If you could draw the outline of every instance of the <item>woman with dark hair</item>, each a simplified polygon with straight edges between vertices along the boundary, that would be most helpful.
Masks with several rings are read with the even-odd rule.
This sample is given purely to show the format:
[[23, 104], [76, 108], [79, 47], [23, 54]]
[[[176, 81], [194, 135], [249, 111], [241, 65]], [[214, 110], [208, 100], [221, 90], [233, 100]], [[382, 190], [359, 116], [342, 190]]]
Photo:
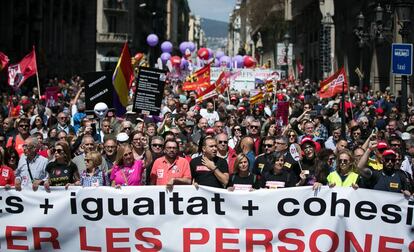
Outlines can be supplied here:
[[19, 156], [17, 152], [14, 148], [10, 147], [9, 147], [5, 149], [4, 154], [4, 164], [9, 167], [13, 169], [14, 170], [16, 170], [19, 160]]
[[31, 125], [30, 135], [32, 135], [37, 132], [41, 133], [43, 135], [43, 139], [46, 139], [48, 136], [48, 132], [44, 125], [44, 124], [43, 120], [41, 116], [37, 115], [33, 121]]
[[246, 131], [245, 128], [239, 125], [235, 125], [231, 130], [232, 130], [232, 137], [230, 138], [228, 143], [229, 147], [233, 148], [234, 149], [238, 144], [240, 140], [243, 135], [246, 135]]
[[279, 188], [299, 186], [305, 184], [305, 174], [302, 172], [300, 175], [301, 180], [295, 185], [289, 174], [284, 168], [285, 161], [285, 157], [282, 153], [278, 152], [275, 155], [275, 161], [273, 165], [273, 169], [267, 173], [263, 174], [261, 181], [261, 188], [274, 189]]
[[234, 164], [234, 171], [232, 175], [229, 180], [229, 182], [227, 186], [229, 191], [238, 190], [245, 190], [258, 189], [258, 184], [256, 180], [256, 175], [250, 172], [249, 168], [250, 164], [249, 165], [249, 160], [245, 154], [241, 153], [237, 157]]
[[52, 186], [66, 186], [66, 187], [79, 181], [79, 173], [76, 164], [71, 161], [71, 153], [70, 148], [67, 142], [63, 141], [59, 141], [55, 143], [54, 148], [52, 152], [54, 158], [46, 167], [46, 171], [48, 174], [49, 179], [45, 183], [45, 187]]
[[297, 143], [298, 135], [296, 131], [292, 129], [290, 129], [286, 131], [285, 135], [288, 139], [289, 143], [289, 145], [295, 143]]
[[3, 155], [0, 151], [0, 186], [4, 186], [6, 190], [7, 189], [10, 189], [10, 186], [14, 186], [15, 180], [15, 174], [13, 169], [4, 164], [3, 159]]
[[263, 136], [271, 136], [275, 137], [277, 134], [277, 127], [275, 123], [271, 123], [270, 125], [270, 123], [265, 125], [265, 129], [264, 131], [265, 135]]

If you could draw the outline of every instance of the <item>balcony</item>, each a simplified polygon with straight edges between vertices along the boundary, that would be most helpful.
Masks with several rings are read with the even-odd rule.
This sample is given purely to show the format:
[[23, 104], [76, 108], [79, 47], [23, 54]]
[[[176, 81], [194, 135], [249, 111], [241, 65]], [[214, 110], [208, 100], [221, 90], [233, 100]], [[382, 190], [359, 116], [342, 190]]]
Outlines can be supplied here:
[[123, 1], [105, 0], [103, 3], [103, 10], [109, 12], [123, 14], [121, 13], [126, 13], [129, 11], [125, 8], [125, 4]]
[[97, 40], [98, 43], [125, 43], [129, 38], [129, 34], [125, 33], [98, 33]]

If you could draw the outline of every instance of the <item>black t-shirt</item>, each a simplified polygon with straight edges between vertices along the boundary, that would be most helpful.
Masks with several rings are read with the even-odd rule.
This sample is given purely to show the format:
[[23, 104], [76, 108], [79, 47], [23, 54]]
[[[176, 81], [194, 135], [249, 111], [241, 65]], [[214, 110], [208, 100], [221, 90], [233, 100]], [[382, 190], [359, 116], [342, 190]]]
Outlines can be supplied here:
[[392, 175], [384, 173], [384, 171], [379, 171], [373, 170], [372, 175], [369, 179], [370, 184], [372, 184], [373, 188], [371, 189], [377, 190], [393, 192], [401, 193], [401, 190], [408, 190], [410, 189], [408, 177], [401, 171], [396, 169]]
[[274, 174], [273, 171], [265, 174], [264, 175], [261, 179], [261, 183], [260, 183], [262, 188], [266, 188], [266, 183], [270, 181], [277, 182], [285, 182], [284, 187], [291, 187], [293, 186], [292, 182], [290, 178], [290, 174], [285, 170], [283, 169], [281, 173], [277, 174]]
[[236, 173], [232, 175], [229, 180], [228, 187], [231, 187], [235, 185], [236, 184], [247, 185], [251, 185], [252, 187], [253, 188], [258, 189], [259, 187], [258, 182], [256, 178], [256, 175], [250, 173], [247, 177], [242, 177], [237, 173]]
[[253, 173], [257, 175], [264, 175], [262, 174], [266, 171], [270, 171], [273, 167], [272, 166], [274, 162], [274, 159], [272, 154], [261, 154], [263, 155], [259, 155], [255, 161], [253, 169]]
[[56, 162], [50, 162], [46, 167], [46, 171], [47, 171], [49, 175], [50, 185], [53, 186], [64, 186], [68, 183], [74, 183], [75, 181], [75, 176], [78, 172], [77, 166], [72, 162], [68, 164], [60, 164]]
[[[223, 188], [223, 186], [219, 180], [217, 178], [213, 171], [209, 170], [207, 167], [202, 164], [202, 155], [191, 160], [190, 165], [191, 173], [192, 177], [198, 185], [203, 185], [220, 188]], [[219, 157], [215, 157], [212, 161], [213, 161], [216, 167], [223, 173], [229, 173], [228, 169], [228, 165], [225, 159]]]

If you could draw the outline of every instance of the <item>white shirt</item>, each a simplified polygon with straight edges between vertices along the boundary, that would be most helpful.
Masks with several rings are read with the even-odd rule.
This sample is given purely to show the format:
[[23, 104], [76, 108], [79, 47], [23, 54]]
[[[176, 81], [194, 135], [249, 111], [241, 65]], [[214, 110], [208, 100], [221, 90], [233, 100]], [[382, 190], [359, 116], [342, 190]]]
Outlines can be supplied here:
[[203, 118], [207, 119], [209, 126], [212, 127], [216, 121], [219, 121], [219, 116], [217, 112], [216, 111], [210, 112], [209, 113], [207, 109], [202, 109], [200, 110], [200, 114]]
[[[48, 159], [42, 156], [38, 155], [37, 155], [33, 160], [29, 161], [29, 166], [33, 179], [41, 180], [45, 181], [48, 177], [47, 173], [45, 169], [48, 163]], [[30, 176], [29, 170], [27, 166], [27, 157], [23, 154], [20, 159], [17, 168], [15, 172], [16, 178], [16, 179], [21, 181], [21, 185], [24, 186], [31, 186], [32, 184], [32, 180]]]

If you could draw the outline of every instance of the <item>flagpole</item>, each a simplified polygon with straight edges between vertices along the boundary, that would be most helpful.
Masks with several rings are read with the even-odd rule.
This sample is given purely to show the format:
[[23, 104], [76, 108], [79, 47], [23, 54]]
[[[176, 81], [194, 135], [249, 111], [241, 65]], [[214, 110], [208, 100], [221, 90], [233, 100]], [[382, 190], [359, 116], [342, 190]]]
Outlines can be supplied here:
[[36, 72], [37, 84], [38, 90], [39, 102], [41, 99], [41, 94], [40, 85], [38, 73], [37, 62], [37, 57], [35, 51], [35, 47], [33, 44], [33, 49], [35, 56], [36, 68]]
[[352, 105], [351, 100], [350, 89], [348, 86], [348, 95], [349, 99], [348, 100], [351, 105], [351, 115], [352, 121], [354, 119]]

